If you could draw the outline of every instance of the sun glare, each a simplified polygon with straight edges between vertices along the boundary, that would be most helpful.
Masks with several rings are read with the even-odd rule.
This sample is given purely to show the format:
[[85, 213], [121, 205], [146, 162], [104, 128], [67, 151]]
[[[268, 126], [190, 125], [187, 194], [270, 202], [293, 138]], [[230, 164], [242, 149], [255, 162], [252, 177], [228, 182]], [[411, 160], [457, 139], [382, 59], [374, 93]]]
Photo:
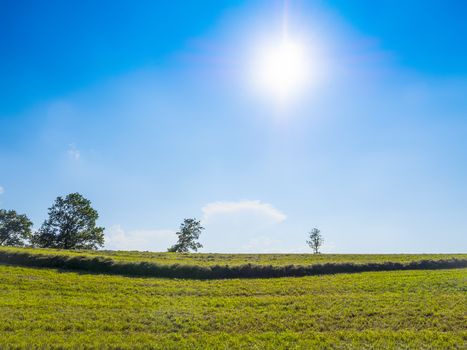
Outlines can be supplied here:
[[276, 99], [280, 102], [284, 102], [298, 95], [305, 86], [309, 78], [310, 69], [307, 55], [304, 47], [297, 42], [292, 41], [288, 39], [283, 39], [279, 44], [267, 47], [260, 52], [256, 60], [255, 69], [255, 77], [256, 83], [262, 92], [266, 93]]

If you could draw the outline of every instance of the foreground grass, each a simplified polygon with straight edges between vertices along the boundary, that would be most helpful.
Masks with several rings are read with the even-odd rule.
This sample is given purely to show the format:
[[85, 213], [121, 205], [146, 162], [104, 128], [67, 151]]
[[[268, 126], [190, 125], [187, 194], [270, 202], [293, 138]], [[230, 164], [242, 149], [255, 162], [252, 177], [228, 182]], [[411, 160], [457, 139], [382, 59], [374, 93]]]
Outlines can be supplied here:
[[36, 269], [0, 265], [0, 349], [98, 348], [219, 349], [414, 349], [464, 349], [467, 344], [467, 270], [374, 272], [297, 278], [213, 280], [209, 281], [142, 278], [74, 273], [50, 269]]
[[467, 259], [467, 254], [316, 254], [229, 254], [207, 253], [186, 254], [159, 252], [119, 251], [109, 251], [101, 250], [97, 251], [81, 250], [70, 250], [27, 248], [0, 247], [0, 251], [15, 252], [23, 252], [33, 254], [80, 256], [102, 257], [124, 262], [148, 262], [169, 265], [177, 264], [206, 266], [221, 265], [237, 266], [246, 264], [279, 266], [290, 265], [309, 265], [327, 263], [354, 263], [358, 264], [391, 262], [400, 263], [406, 263], [424, 260]]

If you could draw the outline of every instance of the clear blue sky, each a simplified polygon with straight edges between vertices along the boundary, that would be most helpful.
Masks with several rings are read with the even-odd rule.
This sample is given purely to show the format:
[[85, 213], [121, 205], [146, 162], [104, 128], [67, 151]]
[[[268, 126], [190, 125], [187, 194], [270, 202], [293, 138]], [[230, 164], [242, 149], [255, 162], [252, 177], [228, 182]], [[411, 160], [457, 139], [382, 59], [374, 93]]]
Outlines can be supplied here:
[[249, 79], [252, 52], [264, 43], [277, 41], [284, 16], [284, 1], [35, 1], [7, 0], [0, 3], [0, 207], [27, 213], [38, 229], [55, 197], [77, 191], [89, 198], [100, 214], [99, 223], [106, 227], [107, 249], [163, 250], [174, 241], [174, 232], [184, 217], [200, 217], [206, 229], [201, 238], [207, 252], [305, 252], [306, 231], [319, 226], [326, 240], [324, 251], [340, 253], [419, 252], [467, 252], [467, 10], [466, 1], [288, 1], [289, 36], [301, 39], [308, 52], [320, 52], [309, 60], [319, 71], [321, 77], [290, 104], [279, 108], [275, 102], [255, 92]]

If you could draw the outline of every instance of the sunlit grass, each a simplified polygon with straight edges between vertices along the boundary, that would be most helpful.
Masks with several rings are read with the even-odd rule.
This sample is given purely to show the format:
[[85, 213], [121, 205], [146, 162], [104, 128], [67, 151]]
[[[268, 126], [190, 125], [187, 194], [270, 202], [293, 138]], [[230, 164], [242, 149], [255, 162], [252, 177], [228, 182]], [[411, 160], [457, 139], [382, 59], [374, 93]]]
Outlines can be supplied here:
[[204, 349], [208, 348], [251, 349], [306, 349], [317, 348], [340, 349], [461, 349], [465, 347], [467, 304], [466, 270], [380, 272], [296, 278], [213, 280], [209, 281], [142, 278], [72, 273], [48, 269], [35, 269], [0, 265], [0, 348], [113, 348]]
[[153, 252], [125, 251], [93, 251], [45, 249], [15, 248], [0, 247], [0, 251], [21, 251], [36, 254], [52, 254], [76, 256], [91, 256], [106, 257], [118, 261], [137, 262], [144, 261], [168, 265], [177, 264], [210, 266], [215, 265], [226, 265], [233, 266], [246, 264], [282, 266], [283, 265], [309, 265], [321, 263], [367, 263], [398, 262], [402, 263], [425, 260], [438, 260], [454, 258], [461, 259], [467, 259], [467, 254], [310, 254], [230, 254], [196, 253], [185, 254], [179, 253]]

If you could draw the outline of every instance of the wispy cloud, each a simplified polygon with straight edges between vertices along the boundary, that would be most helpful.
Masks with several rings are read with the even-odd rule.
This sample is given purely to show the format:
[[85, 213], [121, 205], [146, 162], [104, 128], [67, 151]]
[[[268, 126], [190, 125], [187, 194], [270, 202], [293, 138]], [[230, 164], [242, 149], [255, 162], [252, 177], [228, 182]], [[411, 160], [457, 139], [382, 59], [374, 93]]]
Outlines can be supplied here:
[[262, 253], [283, 252], [282, 246], [283, 242], [278, 239], [273, 239], [267, 236], [257, 236], [259, 237], [254, 237], [249, 240], [247, 244], [245, 244], [242, 248], [243, 251], [248, 252]]
[[79, 150], [78, 150], [74, 144], [70, 144], [67, 152], [69, 157], [72, 159], [77, 160], [79, 160], [81, 156], [81, 154]]
[[282, 223], [287, 217], [286, 215], [271, 204], [262, 202], [259, 200], [245, 200], [241, 201], [222, 201], [209, 203], [202, 208], [203, 215], [202, 220], [203, 224], [206, 228], [206, 233], [202, 236], [205, 240], [205, 250], [219, 252], [243, 252], [264, 251], [265, 247], [279, 249], [280, 245]]
[[4, 192], [4, 187], [0, 186], [0, 194], [3, 194]]
[[277, 223], [284, 221], [287, 217], [286, 215], [268, 203], [263, 203], [258, 200], [246, 200], [244, 201], [222, 201], [209, 203], [202, 208], [203, 216], [203, 222], [207, 223], [214, 217], [219, 215], [243, 213], [247, 212], [261, 215], [269, 218], [273, 221]]
[[126, 230], [120, 225], [114, 225], [105, 231], [105, 235], [106, 241], [105, 248], [115, 250], [129, 250], [152, 251], [164, 251], [176, 242], [177, 238], [175, 231], [171, 230], [157, 229], [131, 230]]
[[[286, 219], [286, 215], [268, 203], [264, 203], [258, 200], [252, 201], [222, 201], [209, 203], [202, 208], [203, 216], [202, 221], [207, 230], [201, 236], [200, 241], [205, 246], [204, 251], [224, 251], [227, 247], [232, 251], [242, 252], [265, 251], [281, 251], [281, 241], [273, 235], [277, 225]], [[113, 225], [105, 231], [106, 249], [121, 250], [164, 251], [177, 241], [176, 229], [145, 229], [127, 230], [120, 225]]]

